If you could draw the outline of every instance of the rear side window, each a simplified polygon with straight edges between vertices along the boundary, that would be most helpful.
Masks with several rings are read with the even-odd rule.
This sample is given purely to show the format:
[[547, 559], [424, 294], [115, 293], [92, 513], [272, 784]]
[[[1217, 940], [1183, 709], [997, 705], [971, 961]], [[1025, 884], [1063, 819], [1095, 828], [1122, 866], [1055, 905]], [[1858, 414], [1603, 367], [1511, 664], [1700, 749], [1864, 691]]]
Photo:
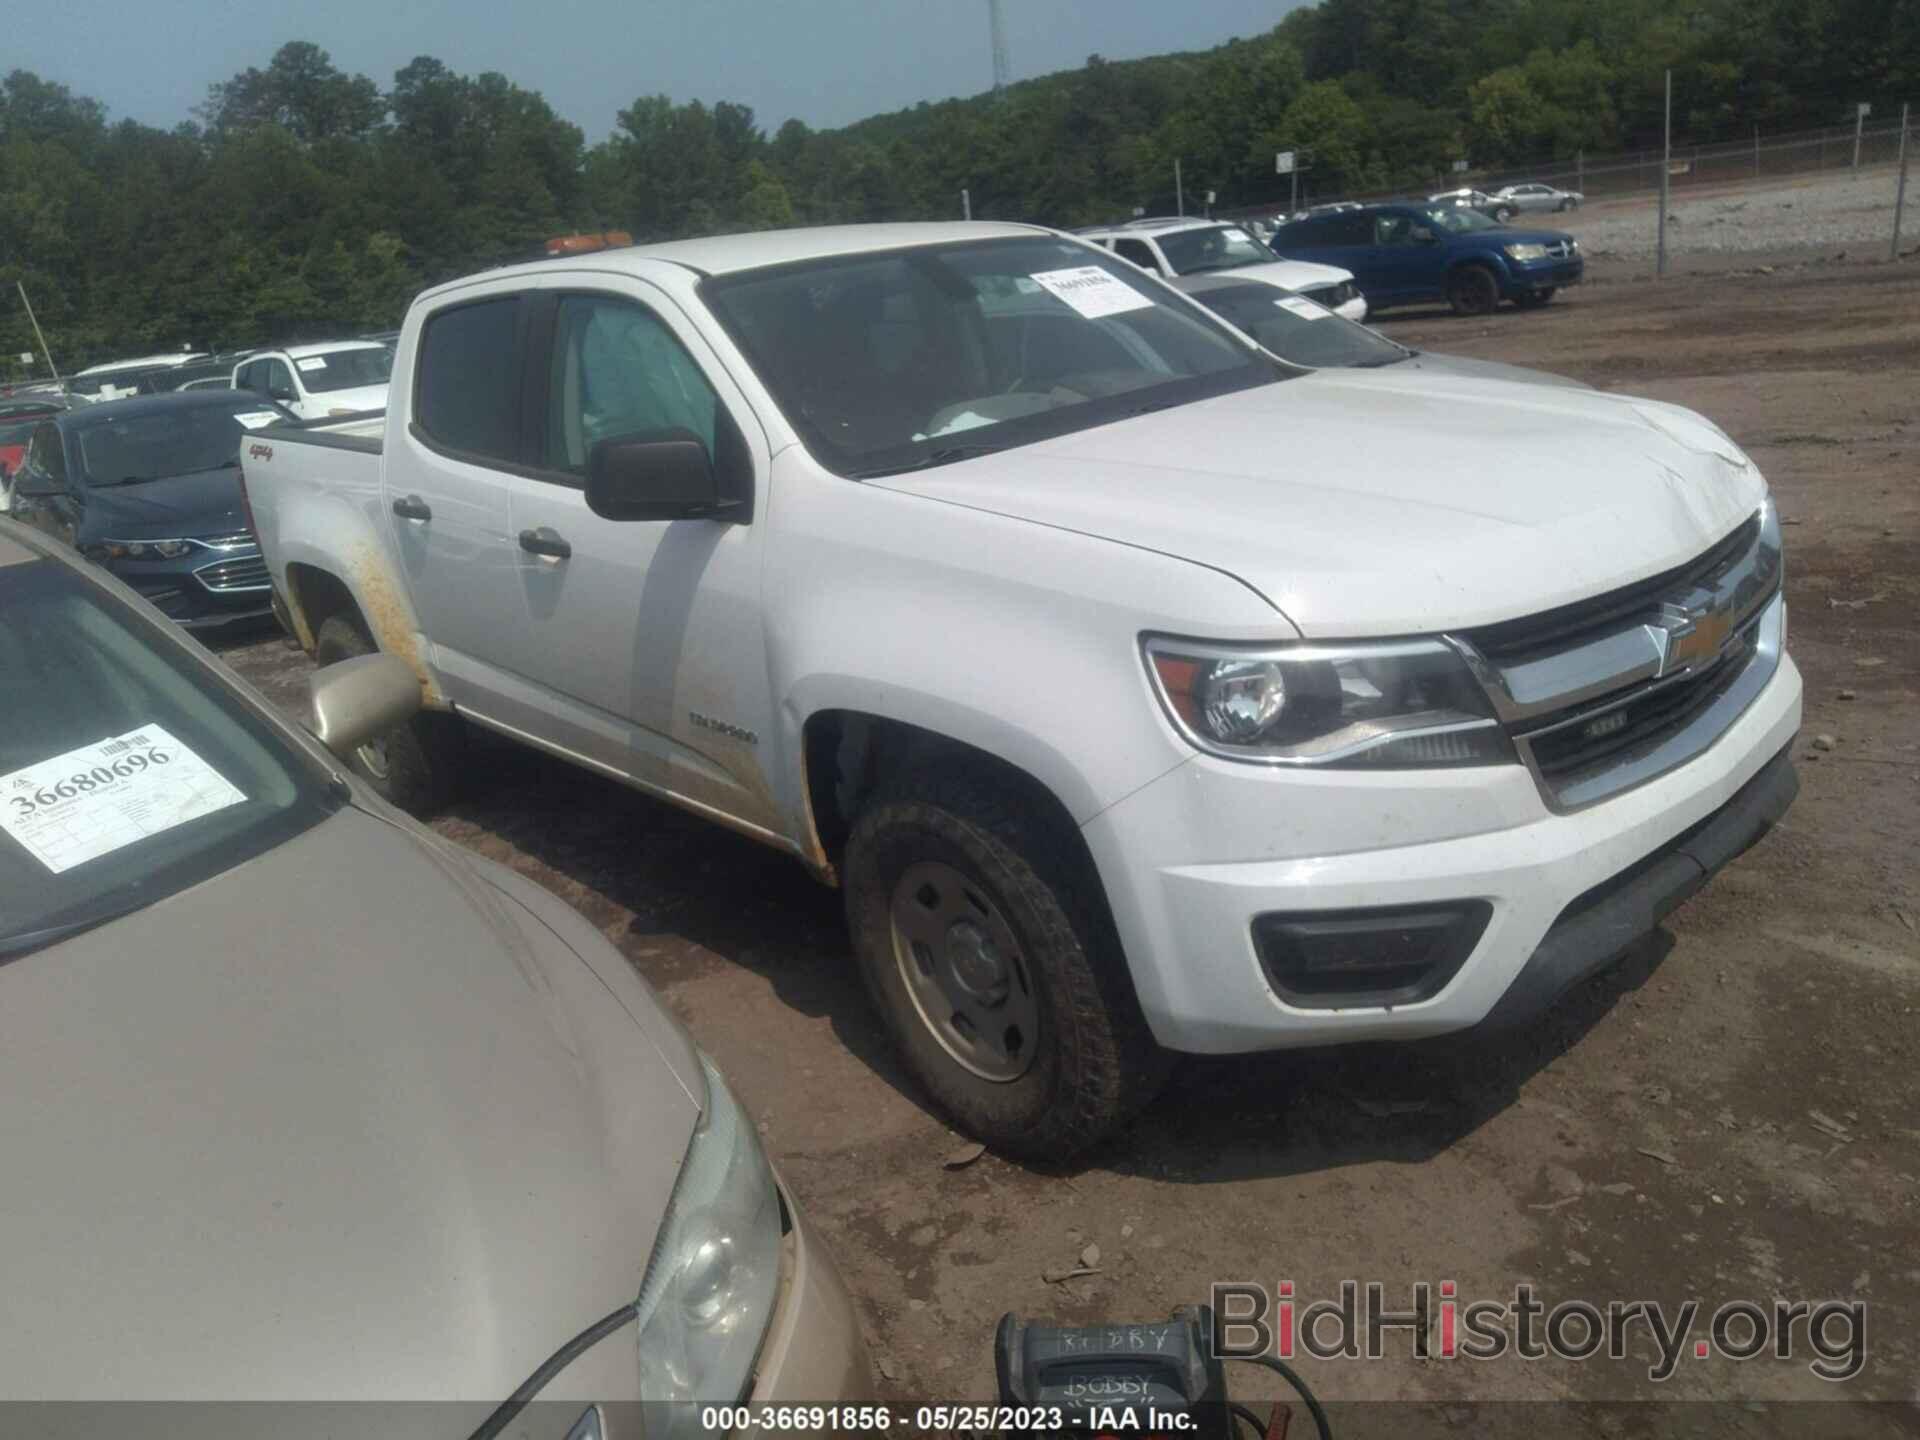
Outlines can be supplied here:
[[1158, 273], [1159, 269], [1152, 250], [1144, 241], [1130, 239], [1116, 239], [1113, 243], [1114, 251], [1122, 258], [1152, 273]]
[[426, 439], [443, 448], [481, 459], [516, 461], [519, 456], [520, 412], [517, 328], [519, 298], [510, 296], [442, 310], [427, 320], [419, 346], [415, 398], [415, 422]]

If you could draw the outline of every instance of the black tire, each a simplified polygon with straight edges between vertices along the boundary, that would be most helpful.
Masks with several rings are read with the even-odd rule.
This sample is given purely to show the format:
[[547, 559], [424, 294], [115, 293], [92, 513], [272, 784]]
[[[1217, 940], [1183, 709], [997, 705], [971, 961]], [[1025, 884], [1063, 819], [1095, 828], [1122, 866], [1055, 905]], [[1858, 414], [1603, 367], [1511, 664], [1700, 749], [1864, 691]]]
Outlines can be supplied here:
[[[1070, 825], [989, 767], [958, 763], [936, 766], [882, 792], [857, 819], [847, 844], [843, 868], [846, 910], [853, 948], [868, 988], [913, 1075], [960, 1127], [1002, 1153], [1058, 1161], [1112, 1134], [1151, 1100], [1170, 1073], [1174, 1057], [1156, 1045], [1142, 1015], [1093, 869]], [[1038, 1013], [1027, 1069], [1012, 1077], [988, 1078], [957, 1058], [950, 1027], [944, 1034], [924, 1014], [905, 975], [913, 960], [897, 949], [896, 904], [904, 877], [930, 870], [959, 872], [967, 898], [1003, 922], [1016, 948], [1007, 968]]]
[[[424, 711], [379, 739], [377, 758], [373, 746], [356, 752], [346, 763], [387, 801], [417, 816], [426, 816], [440, 809], [456, 795], [463, 772], [466, 752], [464, 724], [455, 716], [440, 712]], [[344, 616], [327, 618], [316, 635], [315, 660], [321, 666], [376, 652], [377, 646], [359, 625]]]
[[1549, 303], [1557, 292], [1556, 287], [1544, 287], [1536, 290], [1517, 292], [1514, 298], [1518, 308], [1527, 309], [1540, 308]]
[[1447, 298], [1455, 313], [1465, 316], [1477, 316], [1491, 313], [1498, 305], [1500, 297], [1499, 280], [1485, 265], [1467, 264], [1457, 268], [1448, 278]]

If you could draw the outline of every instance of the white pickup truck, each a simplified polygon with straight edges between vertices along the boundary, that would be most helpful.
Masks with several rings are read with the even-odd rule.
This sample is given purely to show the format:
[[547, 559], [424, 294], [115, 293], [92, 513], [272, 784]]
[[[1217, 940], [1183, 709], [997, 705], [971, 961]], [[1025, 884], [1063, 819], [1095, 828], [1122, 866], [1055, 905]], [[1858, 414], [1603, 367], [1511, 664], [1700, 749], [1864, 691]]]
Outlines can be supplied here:
[[1641, 935], [1777, 819], [1791, 799], [1802, 684], [1786, 653], [1781, 536], [1761, 474], [1724, 432], [1683, 408], [1625, 397], [1395, 369], [1298, 373], [1139, 268], [1069, 236], [1024, 226], [973, 224], [799, 230], [631, 248], [495, 270], [424, 292], [405, 318], [384, 422], [258, 432], [242, 457], [252, 515], [290, 628], [323, 662], [379, 647], [416, 668], [429, 710], [356, 762], [398, 803], [429, 809], [459, 782], [466, 725], [514, 737], [782, 848], [843, 893], [855, 957], [912, 1070], [961, 1125], [1007, 1151], [1060, 1155], [1105, 1135], [1151, 1095], [1176, 1052], [1242, 1052], [1523, 1024]]

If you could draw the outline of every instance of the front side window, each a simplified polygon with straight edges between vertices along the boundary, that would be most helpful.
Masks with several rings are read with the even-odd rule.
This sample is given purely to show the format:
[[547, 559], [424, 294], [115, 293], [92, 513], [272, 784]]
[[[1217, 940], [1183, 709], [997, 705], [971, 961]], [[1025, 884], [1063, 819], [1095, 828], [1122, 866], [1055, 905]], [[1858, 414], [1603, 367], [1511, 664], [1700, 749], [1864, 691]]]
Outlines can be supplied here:
[[42, 559], [0, 567], [0, 698], [0, 962], [148, 905], [239, 865], [316, 823], [341, 806], [326, 771], [135, 613], [56, 560]]
[[708, 280], [702, 293], [817, 460], [837, 473], [856, 477], [894, 473], [1017, 445], [1284, 378], [1278, 368], [1230, 332], [1187, 306], [1164, 299], [1158, 284], [1124, 261], [1075, 242], [1038, 237], [964, 243], [811, 261]]
[[520, 409], [517, 328], [520, 298], [508, 296], [444, 309], [429, 318], [422, 333], [416, 366], [415, 421], [427, 438], [441, 447], [483, 460], [513, 461], [519, 459]]
[[1425, 219], [1440, 230], [1457, 234], [1472, 233], [1503, 228], [1495, 221], [1475, 210], [1463, 207], [1444, 207], [1436, 206], [1422, 212]]
[[294, 362], [308, 393], [325, 393], [387, 384], [391, 376], [392, 352], [384, 346], [335, 351], [299, 358]]
[[677, 338], [654, 314], [636, 303], [612, 297], [564, 296], [558, 304], [549, 378], [542, 466], [583, 477], [593, 445], [603, 439], [676, 429], [690, 431], [715, 455], [719, 404], [715, 391]]
[[1146, 242], [1136, 239], [1116, 238], [1113, 244], [1114, 252], [1124, 259], [1151, 273], [1159, 273], [1159, 267], [1151, 247]]
[[1161, 250], [1174, 273], [1181, 276], [1271, 262], [1277, 257], [1239, 226], [1217, 226], [1162, 234], [1157, 237]]

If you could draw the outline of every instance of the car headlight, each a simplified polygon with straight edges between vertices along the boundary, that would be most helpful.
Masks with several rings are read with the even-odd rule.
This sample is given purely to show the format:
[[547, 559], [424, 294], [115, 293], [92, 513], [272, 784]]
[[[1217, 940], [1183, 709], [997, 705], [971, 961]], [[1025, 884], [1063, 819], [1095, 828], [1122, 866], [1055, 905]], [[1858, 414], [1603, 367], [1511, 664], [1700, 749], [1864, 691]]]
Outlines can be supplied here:
[[1505, 253], [1514, 260], [1523, 262], [1544, 259], [1547, 254], [1546, 245], [1539, 243], [1517, 243], [1504, 246]]
[[165, 539], [136, 541], [128, 540], [103, 539], [99, 544], [106, 558], [167, 559], [177, 558], [190, 552], [193, 547], [190, 541], [182, 539]]
[[1461, 656], [1443, 641], [1420, 640], [1344, 645], [1294, 645], [1255, 649], [1149, 637], [1144, 647], [1155, 688], [1180, 731], [1201, 749], [1226, 758], [1267, 764], [1415, 768], [1508, 763], [1515, 759], [1511, 744], [1494, 717], [1490, 703]]
[[779, 1276], [782, 1230], [781, 1207], [771, 1172], [751, 1120], [731, 1095], [716, 1068], [704, 1054], [700, 1057], [708, 1088], [708, 1104], [690, 1144], [636, 1301], [642, 1400], [674, 1402], [666, 1428], [673, 1436], [699, 1434], [699, 1403], [731, 1404], [743, 1398], [771, 1318]]

